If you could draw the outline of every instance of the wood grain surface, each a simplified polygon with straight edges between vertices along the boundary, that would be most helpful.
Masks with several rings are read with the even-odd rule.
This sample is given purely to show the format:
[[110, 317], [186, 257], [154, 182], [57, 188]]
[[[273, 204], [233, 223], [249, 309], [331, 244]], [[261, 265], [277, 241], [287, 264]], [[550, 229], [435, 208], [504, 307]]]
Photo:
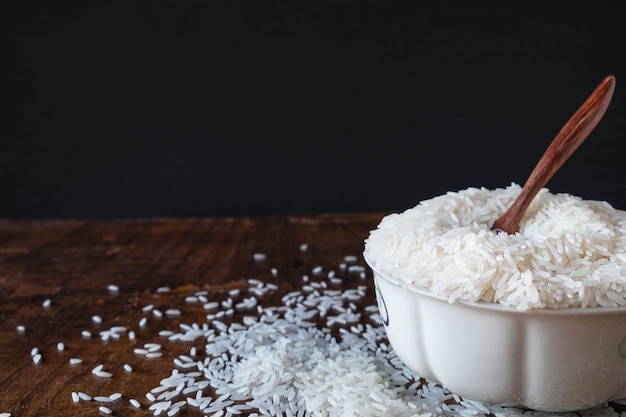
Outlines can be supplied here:
[[[207, 290], [212, 300], [223, 301], [232, 289], [247, 290], [250, 277], [276, 283], [280, 289], [263, 297], [266, 303], [280, 303], [281, 294], [302, 286], [302, 275], [311, 274], [313, 267], [337, 268], [346, 255], [358, 256], [360, 265], [364, 239], [383, 214], [321, 215], [311, 217], [225, 218], [221, 219], [73, 221], [0, 221], [0, 412], [11, 412], [14, 417], [52, 415], [75, 416], [98, 415], [98, 405], [108, 405], [115, 415], [151, 415], [145, 394], [171, 373], [173, 358], [190, 350], [191, 343], [169, 343], [157, 334], [162, 329], [177, 330], [179, 323], [205, 323], [207, 313], [201, 303], [189, 304], [184, 299], [200, 290]], [[82, 391], [93, 396], [122, 392], [123, 398], [111, 404], [99, 404], [94, 401], [72, 402], [72, 391]], [[125, 334], [118, 340], [102, 341], [98, 332], [121, 325], [137, 333], [134, 342]], [[150, 342], [163, 344], [163, 358], [147, 359], [133, 353], [134, 349]], [[181, 316], [157, 318], [141, 309], [149, 303], [164, 312], [170, 308], [181, 309]], [[91, 371], [99, 364], [114, 375], [110, 378], [97, 378]], [[354, 277], [370, 288], [365, 301], [371, 305], [374, 301], [369, 272], [367, 279]], [[43, 357], [39, 365], [33, 362], [30, 351], [36, 347]], [[197, 408], [185, 408], [178, 415], [201, 415]], [[129, 398], [136, 398], [144, 406], [138, 411], [129, 405]], [[265, 253], [266, 261], [254, 261], [254, 253]], [[83, 364], [69, 365], [69, 358], [82, 358]], [[108, 285], [119, 285], [119, 293], [109, 292]], [[137, 325], [142, 317], [148, 318], [145, 328]], [[102, 324], [92, 322], [93, 315], [102, 317]], [[92, 332], [92, 338], [82, 337], [83, 329]], [[133, 366], [131, 374], [123, 369], [124, 363]], [[65, 343], [65, 351], [56, 349], [59, 342]], [[270, 273], [271, 267], [279, 271], [275, 278]], [[159, 292], [162, 287], [170, 287], [169, 293]], [[51, 306], [43, 307], [44, 300], [50, 300]], [[302, 243], [309, 245], [306, 251], [301, 250]], [[21, 324], [25, 332], [16, 330]], [[194, 345], [202, 350], [202, 342]]]
[[[207, 314], [201, 303], [188, 303], [185, 298], [204, 290], [212, 302], [247, 297], [252, 277], [278, 287], [262, 297], [262, 305], [281, 306], [281, 297], [288, 292], [302, 288], [304, 274], [318, 280], [313, 271], [318, 266], [335, 271], [344, 281], [338, 288], [366, 286], [366, 296], [357, 302], [359, 307], [375, 304], [371, 274], [352, 274], [341, 268], [346, 256], [356, 256], [358, 265], [365, 266], [361, 255], [364, 239], [386, 213], [365, 213], [295, 217], [119, 220], [56, 220], [34, 221], [0, 220], [0, 413], [9, 412], [14, 417], [47, 416], [97, 416], [101, 405], [109, 406], [115, 416], [152, 416], [145, 394], [173, 371], [173, 359], [195, 347], [202, 353], [203, 339], [192, 342], [171, 342], [158, 334], [162, 330], [178, 330], [180, 324], [205, 323]], [[71, 394], [78, 391], [104, 396], [119, 392], [123, 397], [109, 405], [94, 401], [73, 401]], [[143, 347], [147, 343], [161, 343], [163, 357], [151, 359], [134, 353], [134, 349]], [[99, 333], [120, 325], [137, 334], [133, 341], [125, 331], [118, 340], [103, 341]], [[157, 317], [143, 309], [148, 304], [163, 312], [178, 308], [182, 315]], [[222, 319], [225, 323], [238, 321], [255, 311], [236, 310], [233, 315]], [[198, 408], [184, 407], [177, 416], [202, 416]], [[109, 378], [98, 377], [91, 372], [98, 364], [113, 375]], [[34, 363], [32, 356], [33, 347], [42, 355], [41, 363]], [[133, 397], [143, 406], [137, 410], [129, 404]], [[70, 365], [70, 358], [82, 358], [82, 364]], [[253, 254], [265, 254], [265, 260], [256, 260]], [[94, 314], [103, 318], [101, 323], [93, 322]], [[143, 316], [148, 320], [145, 326], [138, 325]], [[110, 285], [119, 286], [118, 292], [108, 290]], [[57, 350], [58, 342], [64, 343], [65, 350]], [[92, 332], [90, 339], [83, 336], [82, 331]], [[125, 363], [132, 367], [132, 373], [124, 369]], [[362, 315], [361, 322], [366, 324], [368, 316]], [[235, 296], [231, 291], [242, 290]]]

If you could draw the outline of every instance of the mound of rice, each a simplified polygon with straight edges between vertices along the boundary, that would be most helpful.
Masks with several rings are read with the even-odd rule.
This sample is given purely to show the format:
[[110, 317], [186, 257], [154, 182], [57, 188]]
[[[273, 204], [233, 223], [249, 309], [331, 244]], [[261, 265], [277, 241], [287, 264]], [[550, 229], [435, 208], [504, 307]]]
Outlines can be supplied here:
[[590, 201], [566, 194], [552, 194], [545, 188], [536, 196], [526, 213], [516, 234], [498, 233], [490, 230], [495, 219], [505, 211], [521, 191], [520, 185], [513, 184], [505, 189], [470, 188], [429, 199], [402, 213], [386, 216], [366, 240], [364, 255], [373, 268], [411, 286], [424, 288], [453, 302], [458, 301], [498, 303], [521, 310], [536, 308], [608, 307], [626, 306], [626, 212], [615, 209], [605, 202]]

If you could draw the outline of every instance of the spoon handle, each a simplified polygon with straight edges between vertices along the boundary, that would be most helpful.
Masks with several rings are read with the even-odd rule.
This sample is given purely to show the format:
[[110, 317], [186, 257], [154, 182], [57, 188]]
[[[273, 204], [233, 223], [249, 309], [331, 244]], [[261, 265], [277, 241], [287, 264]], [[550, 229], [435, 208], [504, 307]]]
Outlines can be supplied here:
[[551, 178], [587, 137], [603, 116], [610, 102], [615, 86], [615, 78], [612, 74], [604, 79], [583, 104], [573, 115], [563, 127], [549, 146], [535, 167], [522, 189], [520, 194], [506, 212], [493, 223], [492, 230], [506, 232], [510, 234], [519, 231], [519, 224], [528, 206], [539, 191]]

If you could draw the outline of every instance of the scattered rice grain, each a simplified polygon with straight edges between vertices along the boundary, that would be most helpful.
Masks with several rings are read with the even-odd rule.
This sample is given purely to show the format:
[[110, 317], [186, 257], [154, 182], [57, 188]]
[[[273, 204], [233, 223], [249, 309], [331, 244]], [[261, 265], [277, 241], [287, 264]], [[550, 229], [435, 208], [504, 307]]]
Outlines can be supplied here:
[[92, 398], [94, 401], [104, 403], [110, 403], [114, 401], [113, 399], [108, 396], [96, 396]]
[[103, 413], [108, 415], [112, 414], [112, 410], [105, 406], [100, 406], [99, 409], [99, 411]]
[[77, 393], [80, 399], [84, 401], [90, 401], [92, 400], [92, 396], [83, 392], [78, 391], [80, 392]]

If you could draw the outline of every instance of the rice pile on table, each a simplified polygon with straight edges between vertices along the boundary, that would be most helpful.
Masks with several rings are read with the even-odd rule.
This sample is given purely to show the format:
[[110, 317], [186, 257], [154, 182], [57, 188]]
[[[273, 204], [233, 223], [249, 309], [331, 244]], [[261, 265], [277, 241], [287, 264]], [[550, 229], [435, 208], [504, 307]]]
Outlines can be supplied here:
[[470, 188], [429, 199], [402, 213], [386, 216], [366, 240], [365, 255], [376, 269], [407, 284], [426, 289], [453, 302], [458, 301], [498, 303], [521, 310], [537, 308], [605, 307], [626, 305], [626, 212], [612, 208], [607, 202], [589, 201], [566, 194], [553, 194], [543, 188], [528, 208], [517, 234], [497, 233], [490, 230], [493, 223], [511, 204], [521, 190], [520, 185], [513, 184], [505, 189]]

